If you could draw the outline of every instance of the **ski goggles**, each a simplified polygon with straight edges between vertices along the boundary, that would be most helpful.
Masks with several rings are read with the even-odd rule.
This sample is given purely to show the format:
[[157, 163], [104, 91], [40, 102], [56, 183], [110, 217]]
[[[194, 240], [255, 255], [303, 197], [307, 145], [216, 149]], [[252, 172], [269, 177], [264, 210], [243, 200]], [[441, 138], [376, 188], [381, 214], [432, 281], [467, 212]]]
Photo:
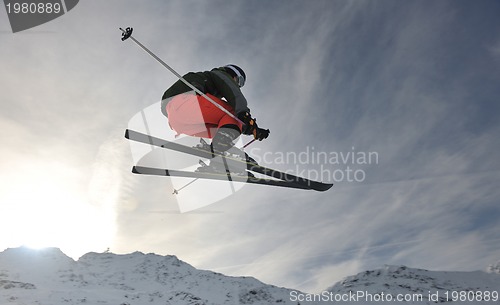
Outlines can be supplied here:
[[237, 83], [240, 88], [244, 86], [245, 83], [245, 79], [241, 74], [238, 69], [237, 69], [231, 65], [228, 65], [224, 67], [231, 69], [234, 73], [235, 72], [237, 80]]

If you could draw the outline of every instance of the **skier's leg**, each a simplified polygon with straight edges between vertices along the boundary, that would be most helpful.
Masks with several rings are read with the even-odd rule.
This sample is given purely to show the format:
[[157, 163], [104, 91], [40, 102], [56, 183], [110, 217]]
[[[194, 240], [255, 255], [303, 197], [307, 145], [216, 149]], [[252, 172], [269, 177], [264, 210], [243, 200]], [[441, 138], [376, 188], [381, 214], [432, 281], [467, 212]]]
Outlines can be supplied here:
[[211, 147], [212, 145], [213, 152], [220, 154], [228, 150], [234, 146], [236, 141], [239, 137], [241, 135], [241, 131], [237, 125], [228, 124], [220, 127], [214, 137], [213, 136]]
[[191, 136], [197, 137], [212, 138], [218, 128], [218, 124], [214, 123], [206, 122], [202, 107], [199, 102], [197, 95], [190, 93], [185, 94], [181, 94], [174, 97], [166, 104], [165, 109], [161, 111], [167, 114], [170, 127], [179, 134], [185, 134]]
[[[220, 127], [214, 137], [208, 149], [211, 151], [214, 157], [210, 161], [210, 166], [197, 169], [203, 172], [203, 170], [211, 172], [227, 173], [229, 172], [238, 175], [243, 175], [247, 176], [251, 174], [246, 171], [250, 166], [243, 162], [240, 162], [249, 160], [247, 154], [234, 146], [241, 133], [241, 131], [238, 126], [229, 124]], [[237, 159], [242, 161], [235, 160]]]
[[[241, 133], [242, 127], [241, 123], [217, 107], [203, 97], [198, 95], [199, 104], [205, 123], [216, 126], [220, 128], [226, 125], [234, 125], [235, 129], [240, 131], [240, 135]], [[234, 111], [231, 106], [222, 100], [212, 95], [207, 94], [211, 99], [215, 101], [229, 112], [234, 113]], [[212, 137], [216, 135], [213, 133]]]
[[[215, 134], [213, 134], [211, 147], [212, 147], [213, 152], [220, 154], [233, 147], [241, 133], [242, 127], [240, 123], [205, 99], [204, 97], [200, 96], [198, 98], [200, 106], [206, 124], [214, 125], [218, 128]], [[214, 96], [209, 94], [207, 95], [228, 111], [233, 112], [232, 108], [228, 104]]]

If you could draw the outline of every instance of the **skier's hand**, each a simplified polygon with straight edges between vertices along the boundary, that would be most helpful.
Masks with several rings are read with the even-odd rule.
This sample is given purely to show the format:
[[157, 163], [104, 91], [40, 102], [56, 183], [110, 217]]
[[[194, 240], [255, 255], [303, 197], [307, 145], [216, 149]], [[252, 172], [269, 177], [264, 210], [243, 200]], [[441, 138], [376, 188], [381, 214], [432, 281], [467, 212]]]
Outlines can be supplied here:
[[243, 128], [243, 134], [249, 135], [253, 135], [255, 139], [261, 141], [269, 136], [270, 130], [266, 129], [259, 128], [256, 122], [256, 119], [251, 117], [251, 114], [248, 112], [243, 112], [238, 115], [238, 117], [245, 125]]
[[270, 130], [268, 129], [262, 129], [257, 127], [253, 133], [254, 137], [254, 139], [261, 141], [269, 136], [270, 132]]

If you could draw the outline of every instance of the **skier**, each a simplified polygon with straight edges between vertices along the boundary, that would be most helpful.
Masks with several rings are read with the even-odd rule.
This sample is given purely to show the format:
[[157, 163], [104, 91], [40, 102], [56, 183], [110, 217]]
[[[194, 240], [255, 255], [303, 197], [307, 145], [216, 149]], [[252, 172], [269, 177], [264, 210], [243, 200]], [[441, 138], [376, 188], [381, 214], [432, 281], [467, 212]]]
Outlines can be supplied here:
[[[211, 166], [215, 159], [222, 159], [224, 164], [223, 170], [227, 177], [210, 173], [199, 173], [187, 171], [138, 166], [133, 167], [132, 172], [138, 174], [197, 178], [180, 189], [199, 179], [227, 180], [256, 184], [321, 191], [325, 191], [331, 188], [334, 184], [314, 181], [259, 165], [245, 153], [241, 152], [245, 162], [228, 157], [228, 151], [234, 150], [234, 142], [242, 134], [254, 135], [254, 140], [263, 140], [269, 136], [269, 130], [258, 127], [255, 120], [250, 114], [246, 100], [239, 89], [245, 84], [246, 76], [243, 70], [235, 65], [229, 65], [203, 72], [191, 72], [182, 77], [166, 63], [159, 58], [132, 36], [132, 28], [128, 26], [125, 30], [121, 28], [123, 41], [130, 39], [176, 76], [180, 79], [163, 94], [161, 112], [169, 118], [169, 124], [178, 134], [182, 133], [193, 136], [213, 138], [210, 145], [200, 140], [205, 151], [158, 138], [136, 131], [127, 129], [125, 135], [127, 139], [204, 158], [211, 159], [210, 165], [196, 171], [202, 171]], [[230, 173], [228, 165], [229, 161], [242, 165], [247, 164], [247, 169], [242, 170], [246, 177], [233, 177]], [[255, 172], [275, 179], [257, 178], [251, 173]], [[178, 194], [178, 189], [173, 191]]]
[[[189, 72], [183, 78], [233, 115], [229, 115], [214, 105], [204, 97], [197, 94], [183, 82], [179, 80], [166, 90], [162, 97], [161, 111], [168, 119], [170, 127], [179, 134], [185, 134], [191, 136], [205, 138], [211, 138], [212, 142], [209, 146], [202, 141], [201, 148], [205, 149], [217, 154], [221, 154], [229, 150], [234, 153], [235, 149], [233, 147], [236, 141], [242, 133], [246, 135], [253, 135], [254, 139], [261, 141], [269, 136], [270, 130], [260, 128], [252, 117], [245, 98], [240, 89], [246, 83], [246, 74], [241, 68], [232, 64], [202, 72]], [[249, 157], [245, 153], [245, 157], [249, 162]], [[240, 122], [233, 117], [239, 118]]]

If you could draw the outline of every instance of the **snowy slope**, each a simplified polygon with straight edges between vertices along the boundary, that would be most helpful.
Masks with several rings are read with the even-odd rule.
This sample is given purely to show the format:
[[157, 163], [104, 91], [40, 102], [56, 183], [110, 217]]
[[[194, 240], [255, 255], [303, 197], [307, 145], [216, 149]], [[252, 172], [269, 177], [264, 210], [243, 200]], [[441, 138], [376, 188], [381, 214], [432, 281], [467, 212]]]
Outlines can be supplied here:
[[453, 292], [469, 291], [486, 293], [486, 290], [500, 292], [500, 262], [489, 267], [487, 272], [440, 272], [414, 269], [401, 266], [388, 266], [382, 269], [364, 272], [347, 278], [324, 291], [314, 295], [268, 285], [250, 277], [230, 277], [208, 271], [199, 270], [181, 261], [174, 256], [163, 256], [137, 252], [125, 255], [118, 255], [110, 253], [88, 253], [75, 262], [56, 248], [37, 250], [25, 248], [14, 248], [0, 253], [0, 305], [14, 304], [19, 305], [27, 304], [52, 305], [93, 304], [134, 305], [152, 304], [175, 305], [256, 304], [263, 305], [334, 304], [338, 300], [343, 298], [357, 304], [383, 304], [389, 294], [393, 300], [387, 303], [397, 304], [396, 296], [400, 295], [405, 297], [418, 295], [422, 297], [403, 304], [432, 304], [444, 302], [448, 304], [499, 304], [498, 295], [490, 295], [490, 301], [477, 302], [451, 301], [454, 296]]
[[0, 256], [0, 304], [30, 305], [34, 304], [47, 305], [90, 304], [136, 305], [149, 304], [181, 305], [244, 304], [273, 304], [294, 305], [298, 303], [290, 301], [290, 290], [267, 285], [253, 278], [245, 277], [230, 277], [208, 271], [198, 270], [172, 256], [162, 256], [137, 252], [125, 255], [119, 255], [108, 253], [90, 253], [83, 256], [76, 262], [62, 253], [59, 249], [54, 248], [37, 251], [25, 248], [6, 249]]
[[352, 303], [363, 304], [361, 303], [393, 304], [399, 300], [406, 300], [403, 304], [433, 304], [437, 303], [456, 304], [500, 304], [500, 276], [497, 265], [491, 265], [487, 272], [478, 271], [472, 272], [441, 272], [410, 268], [403, 266], [387, 266], [382, 269], [363, 272], [347, 278], [328, 289], [330, 293], [348, 295], [352, 298], [346, 300]]

